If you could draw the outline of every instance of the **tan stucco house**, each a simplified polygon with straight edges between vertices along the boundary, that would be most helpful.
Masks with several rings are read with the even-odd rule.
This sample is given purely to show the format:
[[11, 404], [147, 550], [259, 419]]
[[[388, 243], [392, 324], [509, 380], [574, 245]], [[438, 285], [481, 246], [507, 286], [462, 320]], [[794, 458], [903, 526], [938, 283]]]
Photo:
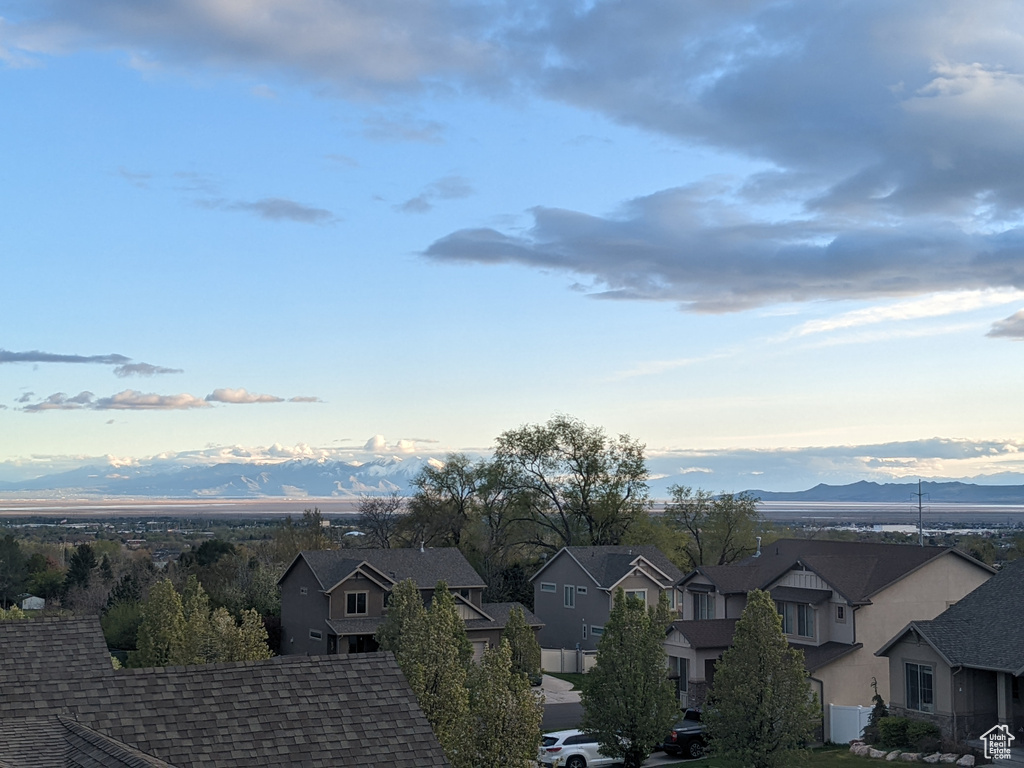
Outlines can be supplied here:
[[767, 590], [776, 602], [788, 641], [805, 652], [805, 665], [822, 704], [825, 734], [829, 733], [828, 705], [869, 705], [875, 680], [882, 697], [889, 699], [889, 663], [874, 654], [912, 619], [931, 619], [989, 579], [995, 570], [955, 549], [893, 544], [789, 539], [773, 543], [754, 556], [731, 566], [700, 566], [680, 580], [682, 617], [668, 631], [666, 646], [683, 705], [699, 706], [713, 682], [714, 664], [731, 642], [733, 629], [746, 604], [746, 592], [755, 589]]
[[934, 619], [912, 621], [894, 635], [877, 653], [888, 663], [890, 682], [890, 710], [894, 713], [930, 720], [941, 727], [945, 735], [960, 741], [977, 738], [996, 725], [1007, 725], [1017, 741], [1017, 746], [1024, 745], [1024, 559], [1006, 565], [992, 578]]

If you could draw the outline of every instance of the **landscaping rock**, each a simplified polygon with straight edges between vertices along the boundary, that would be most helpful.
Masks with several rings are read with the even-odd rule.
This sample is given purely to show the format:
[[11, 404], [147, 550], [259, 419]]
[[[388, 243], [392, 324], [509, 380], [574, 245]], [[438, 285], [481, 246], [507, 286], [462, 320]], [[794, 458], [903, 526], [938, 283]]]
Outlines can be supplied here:
[[929, 764], [938, 764], [941, 757], [941, 753], [935, 753], [922, 758], [922, 762]]
[[898, 760], [901, 754], [901, 750], [895, 750], [886, 755], [886, 761], [894, 761]]
[[864, 743], [863, 741], [858, 739], [859, 740], [854, 740], [850, 742], [849, 752], [855, 753], [856, 748], [863, 745]]
[[851, 748], [851, 752], [855, 755], [860, 756], [867, 756], [869, 752], [870, 748], [868, 745], [861, 743]]
[[975, 764], [975, 759], [973, 755], [965, 755], [956, 761], [955, 765], [960, 766], [964, 768], [972, 768]]
[[944, 764], [954, 764], [959, 759], [959, 755], [955, 753], [945, 753], [941, 755], [940, 762]]
[[884, 750], [880, 750], [873, 748], [869, 748], [868, 756], [871, 758], [878, 759], [885, 758], [887, 754]]
[[920, 758], [920, 753], [904, 752], [899, 756], [900, 761], [909, 762], [918, 762]]

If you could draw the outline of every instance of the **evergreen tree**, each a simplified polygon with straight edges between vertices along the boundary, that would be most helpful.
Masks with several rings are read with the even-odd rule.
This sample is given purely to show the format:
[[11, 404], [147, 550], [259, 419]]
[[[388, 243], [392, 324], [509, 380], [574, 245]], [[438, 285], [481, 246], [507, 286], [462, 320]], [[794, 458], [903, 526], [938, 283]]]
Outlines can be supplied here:
[[64, 594], [75, 588], [87, 589], [90, 585], [92, 573], [98, 564], [95, 554], [90, 544], [81, 544], [69, 558], [69, 564], [64, 583]]
[[142, 622], [138, 631], [137, 641], [138, 649], [128, 655], [128, 665], [132, 667], [164, 666], [181, 663], [184, 655], [185, 637], [185, 623], [182, 600], [169, 579], [163, 579], [151, 587], [149, 598], [144, 605]]
[[398, 583], [393, 589], [388, 600], [386, 618], [377, 629], [376, 640], [381, 650], [394, 652], [397, 656], [401, 654], [403, 638], [411, 632], [411, 628], [425, 622], [426, 612], [419, 588], [413, 580], [407, 579]]
[[9, 534], [0, 539], [0, 609], [7, 608], [23, 589], [26, 582], [27, 573], [26, 558], [20, 547], [19, 541]]
[[503, 637], [499, 646], [486, 651], [480, 665], [474, 665], [470, 674], [470, 706], [475, 724], [474, 733], [475, 739], [473, 765], [481, 768], [495, 766], [514, 768], [526, 768], [535, 765], [539, 743], [543, 704], [533, 693], [526, 675], [515, 669], [512, 651], [508, 640]]
[[269, 647], [267, 630], [259, 613], [253, 609], [249, 609], [243, 612], [241, 624], [238, 629], [240, 640], [239, 646], [241, 654], [237, 660], [244, 660], [248, 661], [269, 659], [272, 655]]
[[507, 641], [510, 647], [511, 658], [514, 671], [524, 674], [530, 681], [539, 680], [541, 673], [541, 650], [535, 634], [526, 622], [523, 610], [520, 606], [515, 606], [511, 611], [505, 628], [502, 634], [502, 640]]
[[467, 672], [471, 651], [465, 631], [465, 624], [457, 611], [454, 599], [443, 581], [436, 585], [430, 608], [422, 621], [411, 622], [403, 629], [396, 658], [427, 719], [453, 768], [472, 768], [473, 735], [467, 684]]
[[638, 768], [661, 741], [680, 714], [672, 684], [667, 675], [667, 661], [663, 645], [666, 630], [671, 621], [666, 595], [662, 592], [657, 608], [650, 608], [638, 597], [627, 597], [620, 588], [615, 592], [613, 607], [598, 646], [596, 665], [584, 678], [581, 699], [584, 710], [582, 728], [598, 737], [602, 754], [622, 759], [626, 768]]
[[795, 754], [812, 735], [821, 717], [815, 697], [811, 694], [803, 661], [803, 652], [791, 648], [783, 635], [781, 621], [774, 602], [766, 591], [756, 590], [748, 593], [746, 608], [736, 625], [732, 647], [725, 652], [717, 667], [704, 718], [711, 749], [716, 755], [734, 758], [751, 768], [776, 768], [793, 764]]
[[211, 610], [209, 597], [195, 575], [189, 575], [182, 596], [184, 627], [184, 639], [181, 658], [170, 663], [179, 664], [200, 664], [212, 661], [216, 654], [215, 645], [217, 640], [211, 626]]

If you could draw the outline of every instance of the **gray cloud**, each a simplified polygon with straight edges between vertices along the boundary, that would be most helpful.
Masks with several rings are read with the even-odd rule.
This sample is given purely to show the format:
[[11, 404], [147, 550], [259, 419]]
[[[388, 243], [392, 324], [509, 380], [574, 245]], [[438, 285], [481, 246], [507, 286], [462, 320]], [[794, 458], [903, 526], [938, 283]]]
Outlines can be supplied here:
[[22, 362], [39, 363], [73, 363], [119, 365], [130, 363], [131, 359], [122, 355], [116, 354], [86, 356], [48, 353], [39, 351], [16, 352], [0, 349], [0, 363], [18, 363]]
[[54, 393], [42, 401], [32, 404], [27, 404], [21, 409], [28, 412], [39, 412], [53, 410], [76, 410], [94, 407], [94, 395], [90, 392], [84, 391], [71, 398], [64, 393]]
[[205, 401], [186, 393], [170, 395], [162, 395], [151, 393], [144, 393], [133, 390], [125, 390], [112, 396], [96, 400], [91, 406], [97, 410], [187, 410], [209, 406]]
[[118, 169], [118, 174], [132, 185], [142, 189], [148, 188], [153, 174], [146, 172], [132, 172], [122, 167]]
[[243, 388], [236, 389], [226, 388], [218, 388], [204, 398], [209, 402], [219, 402], [240, 404], [263, 403], [271, 403], [284, 402], [283, 398], [271, 395], [251, 393]]
[[262, 218], [274, 221], [289, 221], [308, 224], [327, 224], [336, 221], [336, 217], [328, 210], [316, 208], [283, 198], [264, 198], [253, 202], [233, 201], [217, 198], [195, 201], [198, 206], [205, 208], [247, 212], [256, 214]]
[[119, 377], [127, 377], [135, 375], [147, 376], [182, 373], [184, 369], [178, 369], [152, 365], [147, 363], [131, 363], [118, 366], [113, 371]]
[[465, 198], [471, 196], [474, 191], [468, 180], [460, 176], [450, 175], [439, 179], [431, 183], [418, 195], [393, 208], [398, 211], [408, 213], [424, 213], [430, 211], [434, 206], [432, 201]]
[[986, 336], [996, 338], [1008, 338], [1016, 340], [1024, 340], [1024, 309], [1017, 312], [1009, 317], [994, 323]]
[[75, 0], [41, 0], [30, 9], [32, 15], [15, 29], [13, 43], [28, 55], [85, 46], [125, 48], [147, 66], [201, 64], [220, 69], [280, 70], [326, 84], [336, 92], [361, 99], [385, 91], [404, 92], [439, 86], [444, 79], [472, 74], [475, 81], [493, 79], [507, 53], [491, 36], [504, 11], [499, 3], [486, 7], [449, 0], [425, 0], [411, 5], [401, 0], [296, 4], [290, 0], [265, 0], [256, 14], [248, 4], [230, 5], [170, 0], [155, 6], [126, 0], [95, 0], [87, 10]]
[[[640, 3], [463, 3], [450, 0], [309, 3], [267, 0], [257, 15], [247, 7], [173, 0], [157, 4], [117, 0], [39, 0], [19, 22], [5, 25], [5, 45], [14, 56], [87, 47], [124, 49], [153, 63], [299, 75], [326, 92], [362, 100], [426, 91], [443, 94], [532, 92], [727, 158], [723, 167], [752, 167], [723, 190], [699, 184], [634, 199], [616, 213], [537, 209], [530, 234], [466, 228], [437, 241], [425, 251], [432, 258], [564, 269], [606, 298], [668, 299], [698, 310], [723, 311], [778, 301], [900, 295], [965, 287], [1020, 286], [1021, 215], [1024, 210], [1024, 155], [1019, 148], [1019, 119], [1024, 110], [1024, 47], [1019, 44], [1023, 27], [1011, 4], [921, 0], [827, 4], [812, 0], [735, 2], [658, 0]], [[444, 126], [410, 116], [387, 114], [367, 121], [366, 134], [382, 140], [440, 141]], [[265, 217], [316, 223], [331, 220], [328, 211], [271, 199], [248, 204], [215, 199], [210, 207], [249, 211]], [[433, 200], [424, 192], [402, 205], [409, 212], [428, 210]]]
[[977, 289], [987, 287], [1024, 287], [1024, 227], [994, 235], [964, 232], [951, 225], [938, 223], [855, 227], [821, 219], [775, 222], [758, 221], [720, 199], [711, 199], [705, 184], [634, 199], [614, 216], [598, 217], [572, 211], [546, 208], [533, 209], [534, 225], [526, 234], [508, 235], [493, 229], [460, 230], [435, 242], [425, 251], [428, 257], [439, 260], [486, 263], [517, 263], [540, 268], [561, 270], [592, 280], [589, 291], [602, 298], [671, 300], [698, 311], [729, 311], [775, 302], [909, 295], [941, 290]]
[[288, 399], [288, 402], [301, 403], [321, 403], [323, 402], [321, 398], [313, 396], [295, 396]]

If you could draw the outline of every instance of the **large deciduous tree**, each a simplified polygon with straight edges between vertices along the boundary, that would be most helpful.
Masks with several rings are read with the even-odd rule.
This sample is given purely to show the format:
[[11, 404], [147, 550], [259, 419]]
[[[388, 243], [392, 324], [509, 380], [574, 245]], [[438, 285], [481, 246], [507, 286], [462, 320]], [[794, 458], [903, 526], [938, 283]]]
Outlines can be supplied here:
[[185, 622], [182, 601], [180, 596], [169, 579], [164, 579], [151, 586], [149, 597], [143, 607], [143, 617], [137, 633], [137, 650], [128, 655], [128, 666], [137, 667], [164, 666], [182, 663], [185, 643]]
[[584, 710], [582, 729], [596, 735], [602, 753], [622, 760], [626, 768], [639, 768], [678, 718], [679, 708], [672, 683], [668, 678], [666, 655], [663, 646], [666, 631], [671, 619], [666, 596], [662, 593], [657, 607], [649, 607], [638, 596], [627, 597], [620, 588], [615, 594], [612, 609], [603, 635], [599, 641], [595, 667], [584, 677], [581, 698]]
[[684, 548], [690, 569], [699, 565], [726, 565], [752, 554], [756, 546], [755, 537], [762, 519], [757, 507], [758, 498], [746, 492], [738, 494], [724, 493], [716, 495], [704, 490], [674, 484], [669, 488], [671, 499], [664, 512], [663, 519], [666, 525], [687, 534], [688, 540]]
[[504, 468], [510, 487], [517, 491], [537, 530], [534, 543], [553, 549], [571, 545], [615, 545], [620, 543], [635, 522], [644, 518], [649, 508], [647, 476], [643, 445], [624, 435], [614, 439], [607, 436], [601, 428], [589, 426], [575, 418], [559, 415], [542, 424], [526, 425], [498, 436], [495, 458]]
[[359, 502], [357, 526], [367, 537], [366, 543], [371, 547], [389, 549], [396, 538], [403, 509], [406, 502], [405, 498], [396, 492], [383, 496], [363, 496]]
[[794, 764], [795, 754], [812, 735], [821, 718], [816, 698], [811, 692], [803, 662], [803, 652], [790, 647], [783, 635], [781, 621], [773, 600], [767, 592], [756, 590], [748, 594], [746, 607], [736, 626], [732, 647], [726, 650], [717, 666], [704, 717], [712, 752], [723, 757], [731, 757], [752, 768], [777, 768]]

